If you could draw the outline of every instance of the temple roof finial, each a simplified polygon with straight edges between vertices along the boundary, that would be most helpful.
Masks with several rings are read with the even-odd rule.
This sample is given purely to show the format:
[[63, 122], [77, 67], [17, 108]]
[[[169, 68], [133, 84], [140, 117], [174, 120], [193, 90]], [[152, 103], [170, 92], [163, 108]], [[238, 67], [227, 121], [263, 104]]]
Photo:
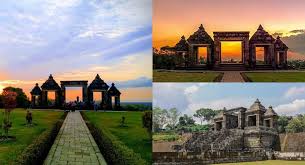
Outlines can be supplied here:
[[203, 24], [201, 24], [199, 28], [200, 29], [204, 30]]
[[99, 73], [98, 75], [97, 73], [96, 78], [100, 78]]
[[53, 79], [52, 73], [51, 75], [50, 73], [49, 79]]
[[259, 99], [257, 98], [255, 102], [258, 103], [260, 103]]
[[185, 40], [185, 36], [184, 35], [180, 38], [183, 40]]
[[261, 24], [260, 24], [258, 28], [258, 30], [263, 30], [263, 28]]
[[38, 83], [37, 83], [34, 85], [38, 86]]
[[277, 36], [277, 39], [280, 39], [280, 36]]
[[116, 84], [112, 83], [112, 87], [113, 86]]

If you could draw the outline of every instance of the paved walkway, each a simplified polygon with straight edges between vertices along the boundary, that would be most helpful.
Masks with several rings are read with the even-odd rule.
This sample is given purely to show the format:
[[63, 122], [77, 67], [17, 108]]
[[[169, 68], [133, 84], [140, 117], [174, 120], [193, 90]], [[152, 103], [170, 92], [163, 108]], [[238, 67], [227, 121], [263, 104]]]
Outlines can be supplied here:
[[75, 165], [90, 164], [100, 164], [105, 165], [107, 164], [100, 151], [89, 130], [81, 116], [79, 111], [74, 112], [69, 112], [65, 120], [47, 157], [44, 163], [46, 165], [60, 164], [64, 164], [68, 165], [71, 164]]
[[239, 71], [224, 71], [224, 74], [222, 78], [221, 82], [244, 82], [244, 80], [241, 75]]

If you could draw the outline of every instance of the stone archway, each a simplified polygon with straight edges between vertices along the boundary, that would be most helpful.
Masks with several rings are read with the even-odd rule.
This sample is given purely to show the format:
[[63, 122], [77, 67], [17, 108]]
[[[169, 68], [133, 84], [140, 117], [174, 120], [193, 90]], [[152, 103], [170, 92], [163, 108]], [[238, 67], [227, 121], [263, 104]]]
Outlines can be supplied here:
[[215, 54], [215, 63], [217, 64], [221, 64], [221, 41], [241, 41], [242, 43], [242, 63], [246, 65], [249, 65], [249, 32], [213, 32], [214, 36]]
[[[61, 81], [61, 88], [54, 79], [52, 75], [49, 76], [48, 80], [45, 81], [41, 87], [41, 90], [37, 83], [33, 89], [32, 88], [31, 95], [31, 104], [32, 108], [62, 108], [66, 100], [66, 87], [82, 87], [82, 96], [85, 107], [93, 108], [95, 104], [93, 98], [94, 92], [101, 92], [101, 101], [100, 105], [102, 109], [111, 109], [120, 110], [120, 97], [121, 93], [115, 86], [113, 82], [110, 88], [109, 87], [101, 78], [98, 74], [97, 74], [94, 80], [93, 80], [88, 87], [88, 81]], [[49, 106], [48, 103], [48, 94], [49, 90], [55, 92], [55, 105]], [[111, 98], [114, 98], [114, 101], [112, 102]]]
[[62, 103], [65, 103], [66, 101], [66, 87], [82, 87], [82, 96], [83, 102], [87, 102], [88, 101], [87, 88], [88, 81], [60, 81], [61, 83], [62, 101], [61, 99]]

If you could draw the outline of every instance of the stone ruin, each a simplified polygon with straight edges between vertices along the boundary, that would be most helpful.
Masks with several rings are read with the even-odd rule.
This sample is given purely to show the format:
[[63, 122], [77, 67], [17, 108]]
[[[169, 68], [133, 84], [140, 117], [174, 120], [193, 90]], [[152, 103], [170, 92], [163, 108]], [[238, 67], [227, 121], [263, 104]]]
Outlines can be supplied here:
[[[94, 102], [93, 97], [94, 92], [98, 92], [101, 93], [101, 108], [110, 110], [119, 109], [120, 107], [120, 97], [121, 93], [115, 86], [113, 82], [111, 87], [108, 86], [101, 77], [97, 74], [94, 80], [88, 85], [88, 81], [60, 81], [60, 87], [51, 74], [47, 80], [42, 84], [41, 89], [37, 82], [35, 86], [30, 93], [31, 93], [31, 108], [62, 108], [66, 100], [66, 87], [82, 87], [82, 102], [89, 107], [92, 107]], [[55, 92], [55, 105], [48, 105], [48, 92]]]
[[271, 151], [280, 150], [279, 135], [277, 129], [277, 121], [278, 115], [274, 111], [271, 106], [267, 109], [262, 105], [258, 99], [248, 109], [243, 107], [236, 108], [227, 110], [224, 107], [224, 110], [213, 118], [213, 128], [206, 132], [198, 133], [194, 133], [181, 147], [174, 146], [174, 148], [184, 152], [203, 152], [212, 151], [210, 152], [219, 151]]
[[[275, 39], [272, 35], [270, 35], [260, 24], [257, 30], [249, 40], [249, 31], [235, 31], [213, 32], [214, 41], [212, 38], [205, 30], [202, 24], [201, 24], [197, 31], [190, 35], [187, 40], [183, 35], [180, 40], [174, 47], [166, 46], [162, 47], [161, 50], [167, 50], [175, 52], [175, 55], [184, 58], [184, 63], [175, 67], [179, 68], [190, 69], [195, 68], [206, 69], [220, 69], [224, 65], [228, 67], [231, 64], [238, 64], [247, 69], [287, 69], [287, 54], [288, 48], [281, 40], [279, 36]], [[221, 46], [221, 41], [241, 41], [242, 48], [241, 53], [241, 63], [229, 63], [222, 61]], [[206, 48], [206, 58], [204, 64], [200, 61], [199, 48], [203, 48], [202, 47]], [[259, 63], [256, 52], [256, 48], [263, 48], [263, 61]]]

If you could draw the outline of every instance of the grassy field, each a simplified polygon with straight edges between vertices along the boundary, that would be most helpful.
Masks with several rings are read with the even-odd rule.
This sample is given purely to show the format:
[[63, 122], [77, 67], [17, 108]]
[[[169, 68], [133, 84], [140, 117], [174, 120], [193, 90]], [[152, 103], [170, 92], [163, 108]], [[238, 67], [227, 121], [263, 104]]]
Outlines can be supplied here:
[[259, 72], [247, 72], [244, 74], [254, 82], [305, 82], [305, 72], [272, 72], [268, 73], [268, 72], [263, 73]]
[[153, 71], [153, 82], [212, 82], [214, 81], [216, 77], [220, 75], [220, 73], [212, 72], [195, 73], [189, 72], [161, 72]]
[[234, 163], [230, 163], [220, 164], [223, 165], [304, 165], [305, 163], [305, 161], [293, 161], [277, 160], [266, 160], [268, 161], [264, 161], [248, 162]]
[[[62, 116], [63, 112], [47, 111], [43, 110], [39, 111], [32, 111], [33, 119], [33, 123], [38, 125], [32, 126], [34, 127], [29, 127], [25, 125], [26, 121], [25, 118], [26, 114], [26, 110], [22, 109], [16, 109], [11, 112], [12, 126], [10, 130], [9, 135], [16, 136], [16, 141], [6, 142], [0, 142], [0, 164], [11, 164], [22, 151], [43, 132], [48, 129], [51, 129], [52, 125], [55, 124], [58, 119]], [[0, 122], [2, 122], [3, 116], [3, 109], [0, 109]], [[2, 129], [0, 129], [0, 134], [2, 133]]]
[[[146, 160], [147, 162], [151, 162], [152, 143], [148, 133], [145, 128], [142, 127], [142, 112], [97, 112], [99, 113], [93, 112], [86, 112], [85, 114], [92, 123], [96, 126], [103, 130], [107, 130], [108, 131], [117, 138], [124, 143], [124, 144], [135, 152], [140, 154], [142, 158]], [[120, 124], [122, 116], [125, 116], [126, 127], [121, 127]]]
[[176, 141], [180, 139], [182, 137], [177, 134], [173, 133], [154, 133], [152, 137], [153, 137], [153, 141]]

